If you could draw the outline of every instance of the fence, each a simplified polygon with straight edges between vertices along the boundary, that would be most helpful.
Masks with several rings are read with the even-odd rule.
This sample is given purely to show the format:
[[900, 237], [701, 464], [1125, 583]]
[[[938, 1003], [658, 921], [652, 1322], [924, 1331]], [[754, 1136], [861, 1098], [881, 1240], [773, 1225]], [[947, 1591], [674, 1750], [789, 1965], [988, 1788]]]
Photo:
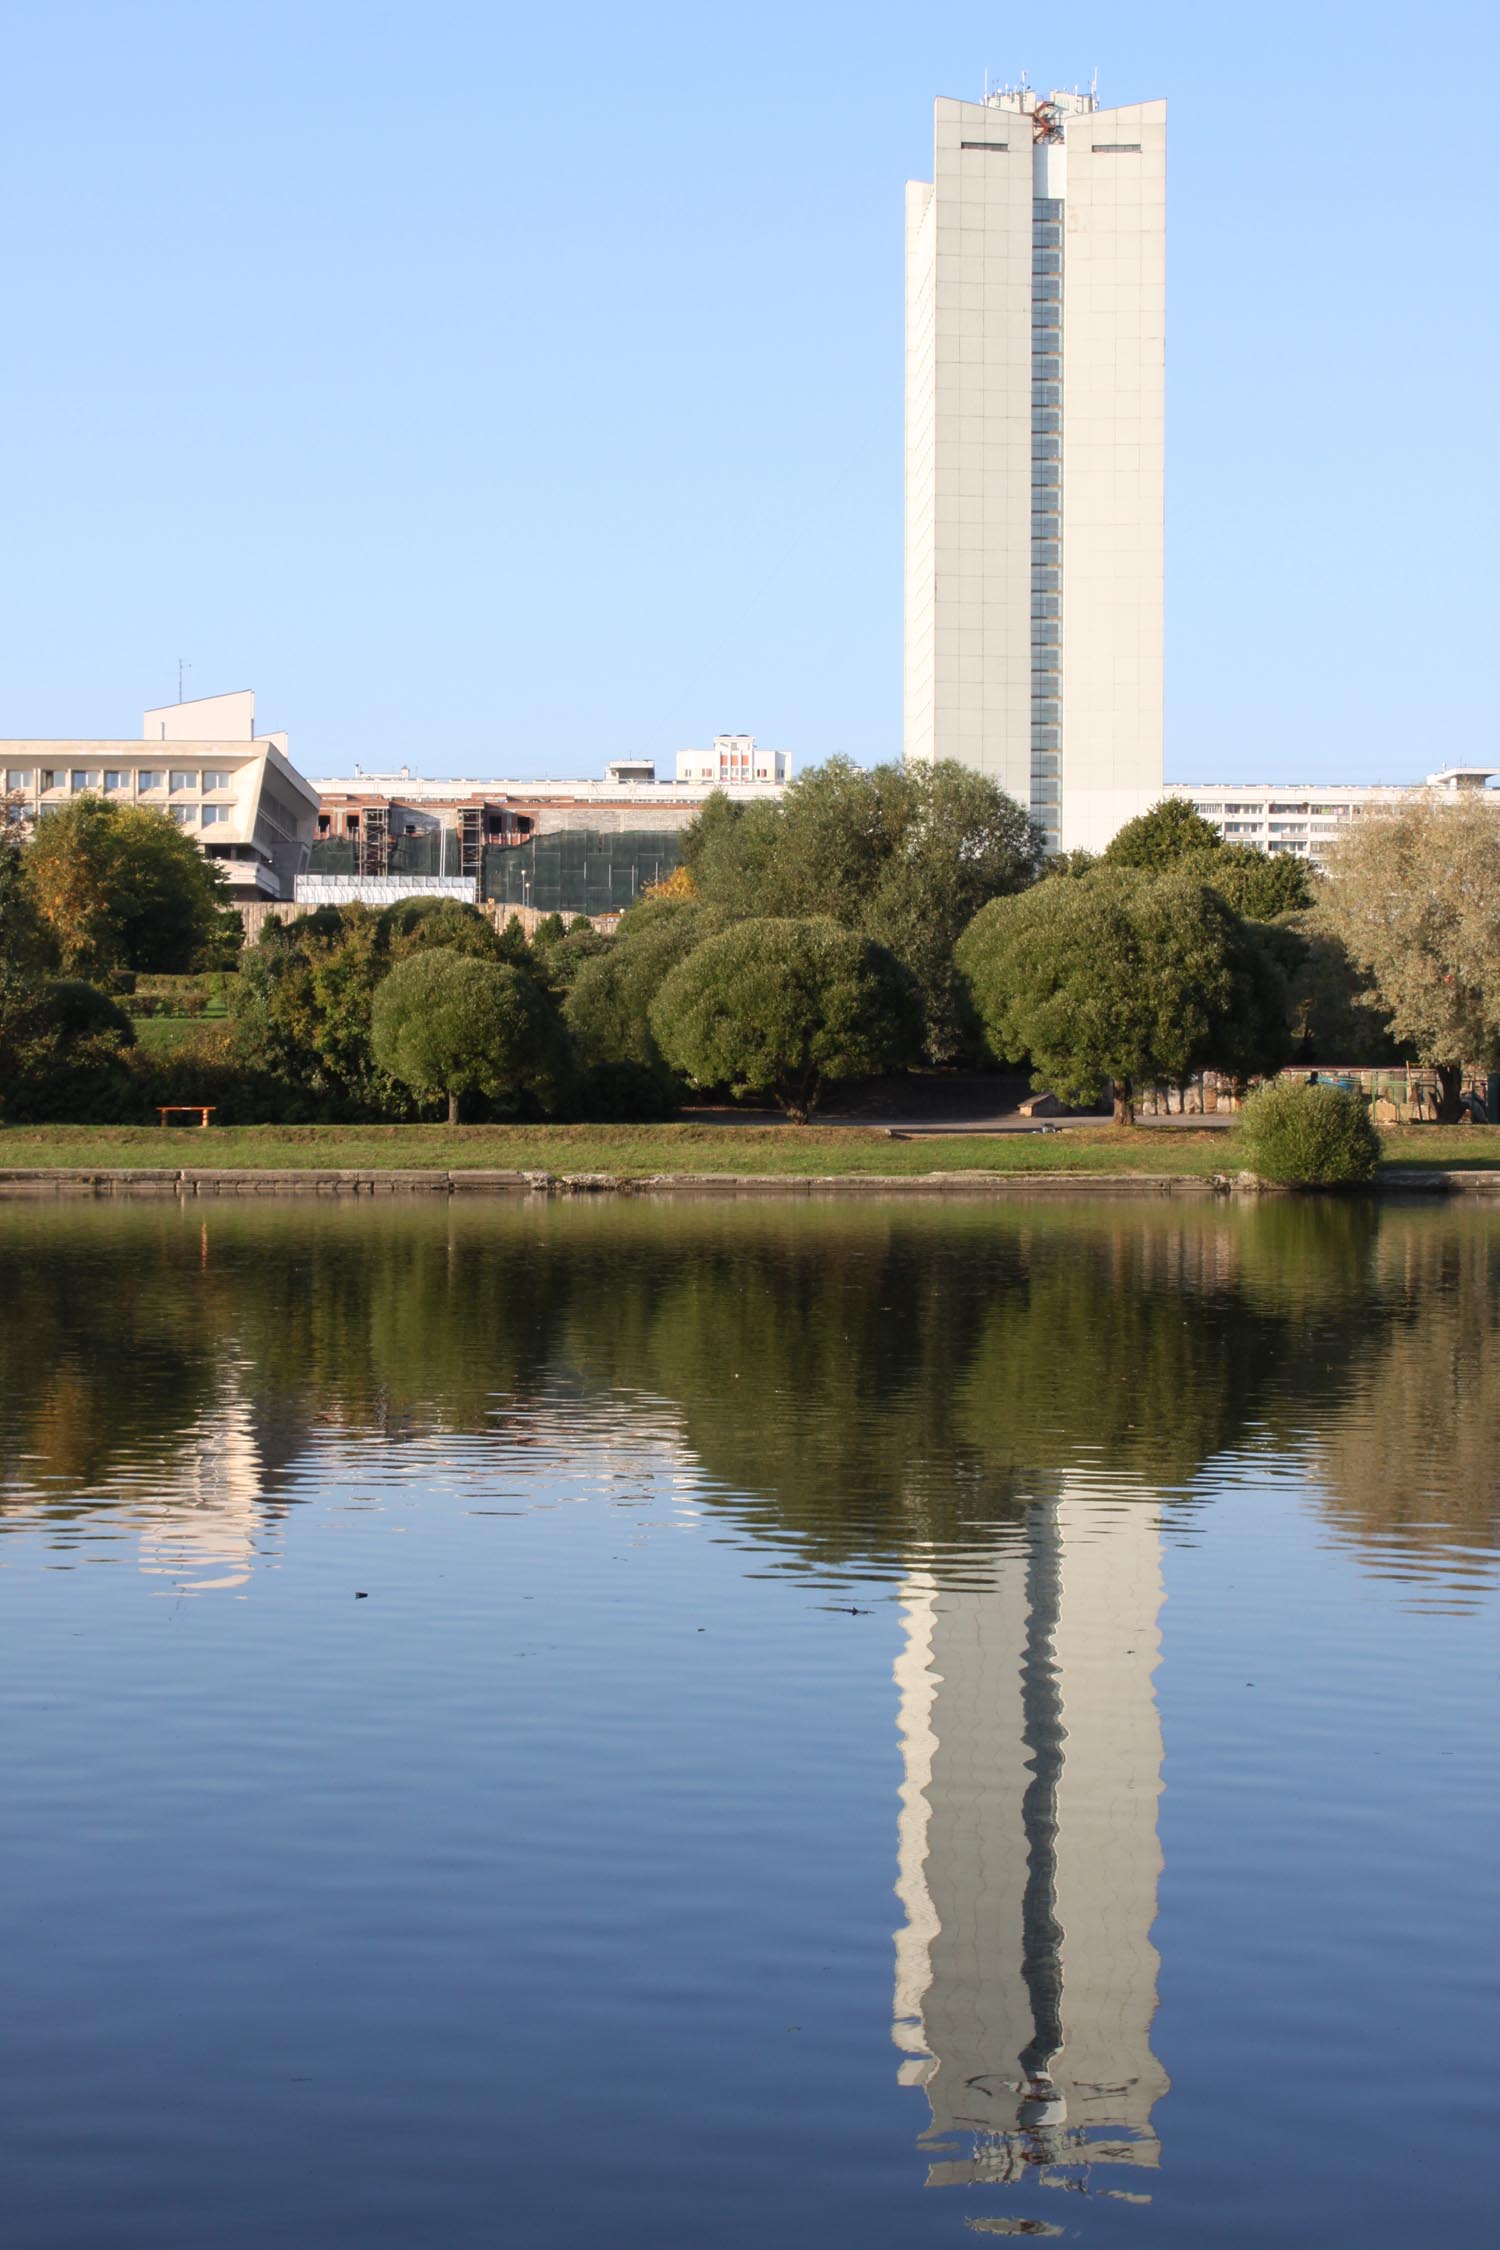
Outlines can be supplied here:
[[[1322, 1066], [1315, 1070], [1293, 1067], [1279, 1074], [1294, 1082], [1314, 1082], [1347, 1091], [1359, 1091], [1369, 1100], [1377, 1123], [1434, 1122], [1437, 1116], [1437, 1076], [1434, 1070], [1413, 1065], [1392, 1067]], [[1240, 1107], [1229, 1078], [1207, 1071], [1192, 1077], [1184, 1087], [1144, 1089], [1135, 1102], [1140, 1116], [1231, 1114]], [[1467, 1066], [1464, 1071], [1462, 1101], [1476, 1122], [1500, 1121], [1500, 1076]]]

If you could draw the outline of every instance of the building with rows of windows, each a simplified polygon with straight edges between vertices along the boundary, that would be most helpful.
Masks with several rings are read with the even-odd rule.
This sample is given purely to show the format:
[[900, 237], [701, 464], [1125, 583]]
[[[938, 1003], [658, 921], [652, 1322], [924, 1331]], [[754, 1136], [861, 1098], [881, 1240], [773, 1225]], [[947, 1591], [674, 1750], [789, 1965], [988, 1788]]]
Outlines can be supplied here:
[[285, 734], [257, 735], [251, 690], [158, 708], [144, 713], [141, 740], [0, 740], [0, 776], [9, 817], [30, 823], [86, 794], [160, 810], [178, 824], [221, 870], [238, 905], [292, 900], [316, 833], [319, 794], [290, 764]]
[[1163, 564], [1166, 106], [1156, 100], [1105, 110], [1093, 93], [1039, 92], [1025, 86], [935, 104], [934, 178], [907, 185], [904, 744], [908, 761], [957, 760], [990, 777], [1033, 814], [1051, 849], [1103, 849], [1117, 829], [1161, 795], [1163, 748]]
[[[1322, 866], [1334, 841], [1353, 821], [1396, 808], [1415, 794], [1432, 793], [1442, 797], [1486, 791], [1500, 770], [1487, 767], [1449, 767], [1428, 776], [1421, 785], [1362, 784], [1167, 783], [1165, 797], [1186, 801], [1231, 842], [1250, 844], [1272, 855], [1291, 855]], [[1489, 790], [1487, 801], [1500, 810], [1500, 790]]]

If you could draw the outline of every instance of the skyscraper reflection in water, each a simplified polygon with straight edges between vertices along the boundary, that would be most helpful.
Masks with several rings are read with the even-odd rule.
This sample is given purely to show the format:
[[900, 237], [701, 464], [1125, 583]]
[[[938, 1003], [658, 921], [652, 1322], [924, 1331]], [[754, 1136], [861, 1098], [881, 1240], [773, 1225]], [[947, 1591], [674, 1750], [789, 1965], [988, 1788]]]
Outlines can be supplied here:
[[1105, 1498], [1076, 1477], [1028, 1512], [1024, 1539], [985, 1560], [982, 1582], [954, 1586], [917, 1571], [904, 1581], [905, 1641], [895, 1669], [903, 1762], [897, 1886], [906, 1921], [897, 1932], [894, 2026], [902, 2082], [926, 2092], [931, 2185], [995, 2181], [1102, 2165], [1156, 2166], [1161, 2155], [1152, 2112], [1170, 2082], [1151, 2048], [1159, 1959], [1151, 1939], [1162, 1859], [1156, 1828], [1163, 1748], [1153, 1686], [1163, 1594], [1157, 1512], [1149, 1498]]

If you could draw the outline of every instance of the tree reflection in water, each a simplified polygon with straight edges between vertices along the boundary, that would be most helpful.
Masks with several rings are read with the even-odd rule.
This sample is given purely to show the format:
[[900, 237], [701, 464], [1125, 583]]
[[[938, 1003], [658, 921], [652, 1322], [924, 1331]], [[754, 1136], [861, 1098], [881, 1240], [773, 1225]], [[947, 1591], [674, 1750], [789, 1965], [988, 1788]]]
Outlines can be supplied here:
[[1336, 1531], [1379, 1569], [1400, 1568], [1433, 1547], [1495, 1545], [1500, 1228], [1489, 1214], [1385, 1211], [1366, 1203], [920, 1205], [691, 1201], [545, 1202], [0, 1205], [0, 1435], [9, 1508], [44, 1506], [54, 1526], [123, 1499], [188, 1455], [204, 1459], [215, 1419], [232, 1410], [240, 1453], [253, 1446], [264, 1504], [275, 1505], [314, 1432], [343, 1429], [392, 1444], [446, 1432], [523, 1450], [538, 1432], [601, 1421], [625, 1435], [645, 1415], [683, 1447], [716, 1504], [787, 1563], [884, 1572], [912, 1564], [959, 1575], [1067, 1475], [1097, 1473], [1128, 1488], [1186, 1496], [1206, 1461], [1245, 1450], [1303, 1462]]

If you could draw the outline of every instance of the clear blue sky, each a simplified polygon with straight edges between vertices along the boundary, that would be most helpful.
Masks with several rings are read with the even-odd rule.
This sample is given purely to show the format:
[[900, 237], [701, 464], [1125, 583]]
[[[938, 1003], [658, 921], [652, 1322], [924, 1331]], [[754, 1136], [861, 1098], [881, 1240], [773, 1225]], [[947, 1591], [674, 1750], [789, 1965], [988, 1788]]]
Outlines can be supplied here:
[[407, 762], [432, 770], [593, 773], [606, 755], [662, 753], [734, 728], [808, 759], [899, 755], [903, 181], [930, 174], [932, 97], [980, 93], [985, 72], [1070, 84], [1097, 70], [1105, 101], [1169, 98], [1168, 777], [1398, 778], [1495, 753], [1497, 199], [1493, 120], [1500, 14], [1493, 0], [1412, 5], [979, 5], [491, 6], [10, 1], [2, 9], [0, 180], [7, 219], [2, 396], [7, 531], [0, 563], [0, 734], [132, 733], [189, 658], [188, 694], [254, 685], [262, 725], [287, 727], [304, 771]]

